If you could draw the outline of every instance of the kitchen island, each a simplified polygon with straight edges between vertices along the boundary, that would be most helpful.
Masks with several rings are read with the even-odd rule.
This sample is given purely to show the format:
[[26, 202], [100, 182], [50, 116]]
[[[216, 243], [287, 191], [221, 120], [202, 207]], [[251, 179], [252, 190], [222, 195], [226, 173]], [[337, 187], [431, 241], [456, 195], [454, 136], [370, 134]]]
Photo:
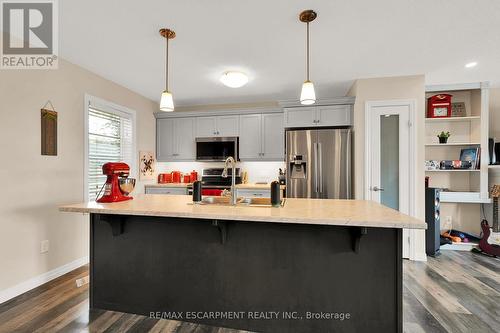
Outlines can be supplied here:
[[140, 195], [133, 200], [113, 204], [84, 203], [59, 207], [61, 211], [90, 213], [90, 307], [260, 332], [363, 332], [367, 331], [402, 332], [402, 228], [425, 229], [426, 223], [370, 201], [349, 200], [287, 199], [282, 208], [243, 206], [192, 205], [190, 196]]

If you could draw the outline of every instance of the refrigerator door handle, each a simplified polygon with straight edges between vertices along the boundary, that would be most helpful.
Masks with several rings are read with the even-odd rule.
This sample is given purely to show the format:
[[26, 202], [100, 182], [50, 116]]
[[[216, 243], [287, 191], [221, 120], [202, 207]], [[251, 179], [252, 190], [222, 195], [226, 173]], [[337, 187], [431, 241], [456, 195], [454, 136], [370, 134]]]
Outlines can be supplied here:
[[323, 181], [322, 162], [322, 147], [321, 143], [317, 143], [318, 148], [317, 159], [317, 164], [319, 168], [319, 172], [317, 176], [319, 181], [318, 180], [319, 186], [319, 192], [322, 193], [323, 193]]
[[314, 142], [313, 147], [314, 165], [314, 188], [316, 193], [319, 192], [318, 183], [318, 144]]

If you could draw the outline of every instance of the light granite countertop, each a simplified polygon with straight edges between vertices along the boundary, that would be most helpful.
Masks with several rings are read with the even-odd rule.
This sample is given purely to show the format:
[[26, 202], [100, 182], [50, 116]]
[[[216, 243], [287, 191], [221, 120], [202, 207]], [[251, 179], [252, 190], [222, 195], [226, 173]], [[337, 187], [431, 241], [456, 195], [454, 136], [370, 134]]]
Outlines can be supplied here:
[[181, 195], [139, 194], [129, 201], [103, 204], [91, 202], [60, 206], [59, 211], [66, 212], [112, 214], [149, 216], [174, 217], [263, 222], [326, 225], [351, 226], [391, 228], [426, 229], [426, 223], [422, 221], [381, 205], [372, 201], [358, 200], [312, 199], [287, 198], [284, 206], [275, 208], [267, 207], [252, 207], [240, 205], [236, 206], [208, 205], [193, 205], [191, 196]]

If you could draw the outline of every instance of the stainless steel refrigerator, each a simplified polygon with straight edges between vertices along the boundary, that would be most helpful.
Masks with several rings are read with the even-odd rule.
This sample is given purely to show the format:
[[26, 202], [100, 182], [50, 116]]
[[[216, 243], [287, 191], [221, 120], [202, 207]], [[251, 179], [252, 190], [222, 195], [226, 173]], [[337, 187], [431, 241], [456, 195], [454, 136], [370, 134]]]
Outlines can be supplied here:
[[332, 129], [286, 130], [286, 137], [286, 189], [287, 197], [294, 198], [311, 198], [352, 199], [352, 137], [350, 128], [343, 129]]

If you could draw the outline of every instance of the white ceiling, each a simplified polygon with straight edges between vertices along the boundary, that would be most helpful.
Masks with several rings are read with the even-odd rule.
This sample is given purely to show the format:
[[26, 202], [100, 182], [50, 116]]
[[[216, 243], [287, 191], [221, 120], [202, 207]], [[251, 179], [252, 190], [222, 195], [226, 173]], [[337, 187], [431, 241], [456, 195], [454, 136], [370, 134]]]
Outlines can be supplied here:
[[[164, 40], [158, 33], [159, 28], [168, 27], [176, 30], [177, 36], [171, 43], [171, 88], [177, 105], [250, 102], [298, 98], [305, 71], [305, 24], [298, 22], [298, 13], [304, 9], [314, 9], [319, 16], [311, 25], [311, 78], [315, 83], [318, 98], [344, 95], [355, 78], [425, 74], [427, 84], [466, 82], [489, 80], [495, 85], [500, 84], [500, 0], [343, 0], [251, 0], [148, 0], [64, 0], [59, 2], [60, 14], [60, 53], [62, 57], [154, 100], [158, 100], [164, 87]], [[243, 88], [233, 89], [223, 86], [218, 80], [223, 71], [232, 69], [241, 70], [250, 75], [250, 82]], [[465, 70], [464, 64], [476, 60], [479, 66]]]

